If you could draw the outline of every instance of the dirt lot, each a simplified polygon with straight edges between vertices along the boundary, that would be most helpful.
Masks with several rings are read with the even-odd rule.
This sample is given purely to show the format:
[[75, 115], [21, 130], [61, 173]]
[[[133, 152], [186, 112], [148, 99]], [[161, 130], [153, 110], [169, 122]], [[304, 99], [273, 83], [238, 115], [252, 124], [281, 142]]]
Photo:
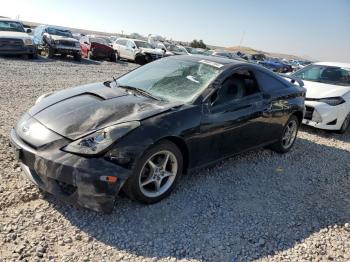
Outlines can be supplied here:
[[0, 215], [0, 261], [17, 261], [21, 259], [31, 261], [177, 261], [248, 261], [252, 260], [273, 261], [318, 261], [323, 260], [350, 261], [350, 132], [340, 135], [304, 127], [300, 131], [294, 150], [284, 156], [263, 149], [233, 157], [211, 168], [202, 170], [195, 174], [184, 176], [173, 194], [162, 202], [149, 206], [141, 205], [124, 198], [118, 200], [114, 211], [110, 216], [74, 207], [58, 201], [53, 196], [42, 196], [36, 188], [20, 176], [21, 171], [10, 150], [8, 136], [10, 130], [20, 115], [28, 109], [39, 95], [49, 91], [62, 89], [81, 84], [105, 80], [130, 70], [136, 66], [125, 62], [112, 63], [84, 61], [80, 63], [70, 61], [41, 59], [34, 61], [10, 58], [0, 59]]

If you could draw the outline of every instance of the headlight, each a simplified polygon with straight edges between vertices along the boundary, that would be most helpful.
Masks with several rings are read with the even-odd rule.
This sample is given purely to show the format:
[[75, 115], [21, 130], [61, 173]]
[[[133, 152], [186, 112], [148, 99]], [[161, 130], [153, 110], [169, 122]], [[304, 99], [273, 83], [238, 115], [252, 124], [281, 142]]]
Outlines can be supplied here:
[[75, 141], [62, 148], [63, 151], [85, 155], [95, 155], [100, 153], [114, 143], [115, 141], [124, 136], [132, 130], [141, 125], [138, 121], [133, 121], [129, 122], [115, 125], [99, 130], [94, 133], [82, 138]]
[[60, 43], [60, 41], [58, 40], [52, 40], [53, 44], [59, 45]]
[[75, 46], [79, 48], [80, 47], [80, 43], [78, 41], [77, 43], [76, 41]]
[[319, 102], [323, 102], [331, 106], [335, 106], [343, 103], [346, 101], [341, 97], [333, 97], [329, 98], [323, 98], [319, 100]]
[[29, 38], [28, 39], [24, 39], [24, 44], [27, 45], [33, 45], [33, 40]]

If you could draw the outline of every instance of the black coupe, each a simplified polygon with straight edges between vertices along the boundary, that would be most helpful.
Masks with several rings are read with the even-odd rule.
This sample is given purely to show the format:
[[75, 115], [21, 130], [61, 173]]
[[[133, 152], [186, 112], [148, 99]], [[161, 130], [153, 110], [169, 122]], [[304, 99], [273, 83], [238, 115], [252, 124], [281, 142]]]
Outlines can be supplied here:
[[169, 195], [182, 174], [246, 150], [267, 146], [279, 153], [284, 153], [290, 150], [296, 138], [299, 126], [303, 118], [305, 89], [259, 66], [225, 58], [202, 56], [174, 56], [156, 61], [136, 69], [114, 80], [77, 87], [41, 96], [36, 103], [19, 121], [11, 133], [12, 146], [26, 176], [42, 189], [70, 202], [74, 202], [91, 209], [107, 212], [112, 210], [115, 200], [121, 190], [132, 199], [145, 203], [154, 203]]

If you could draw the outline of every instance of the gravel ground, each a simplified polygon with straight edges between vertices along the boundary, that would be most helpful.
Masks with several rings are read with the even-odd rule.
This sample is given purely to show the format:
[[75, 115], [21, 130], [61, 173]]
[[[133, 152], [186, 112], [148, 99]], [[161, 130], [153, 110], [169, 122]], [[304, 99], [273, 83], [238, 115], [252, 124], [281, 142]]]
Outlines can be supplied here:
[[113, 214], [106, 215], [70, 206], [57, 200], [51, 196], [43, 195], [32, 185], [20, 176], [21, 170], [15, 161], [8, 145], [9, 131], [20, 115], [32, 105], [37, 97], [43, 93], [81, 84], [105, 80], [134, 68], [135, 64], [85, 61], [81, 63], [62, 60], [44, 60], [30, 61], [12, 58], [0, 59], [0, 171], [0, 261], [17, 261], [21, 259], [31, 261], [178, 261], [310, 261], [332, 260], [337, 261], [350, 261], [350, 131], [343, 135], [302, 127], [294, 148], [289, 154], [280, 155], [264, 149], [239, 155], [191, 175], [183, 176], [174, 193], [162, 202], [147, 207], [124, 198], [119, 199]]

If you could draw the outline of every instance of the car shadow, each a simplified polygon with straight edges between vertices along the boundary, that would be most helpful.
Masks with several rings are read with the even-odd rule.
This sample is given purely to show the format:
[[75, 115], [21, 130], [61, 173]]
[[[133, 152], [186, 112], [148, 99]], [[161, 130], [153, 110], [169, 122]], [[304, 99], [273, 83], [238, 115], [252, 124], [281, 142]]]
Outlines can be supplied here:
[[[349, 151], [318, 144], [306, 139], [299, 138], [291, 152], [281, 155], [263, 149], [238, 155], [210, 168], [203, 169], [193, 174], [183, 176], [175, 192], [159, 203], [147, 206], [136, 203], [124, 198], [119, 199], [111, 216], [67, 205], [50, 196], [48, 200], [55, 208], [75, 226], [95, 239], [108, 245], [117, 250], [122, 250], [135, 255], [152, 258], [174, 257], [178, 259], [200, 259], [213, 261], [247, 261], [266, 257], [294, 247], [315, 233], [330, 226], [350, 222], [350, 166], [348, 162]], [[321, 157], [323, 161], [315, 161]], [[337, 165], [334, 165], [336, 155]]]
[[310, 126], [304, 125], [302, 125], [300, 129], [300, 130], [305, 132], [311, 135], [316, 135], [326, 139], [332, 139], [344, 142], [350, 143], [350, 128], [344, 133], [343, 134], [339, 134], [334, 131], [329, 130], [325, 130], [314, 128]]

